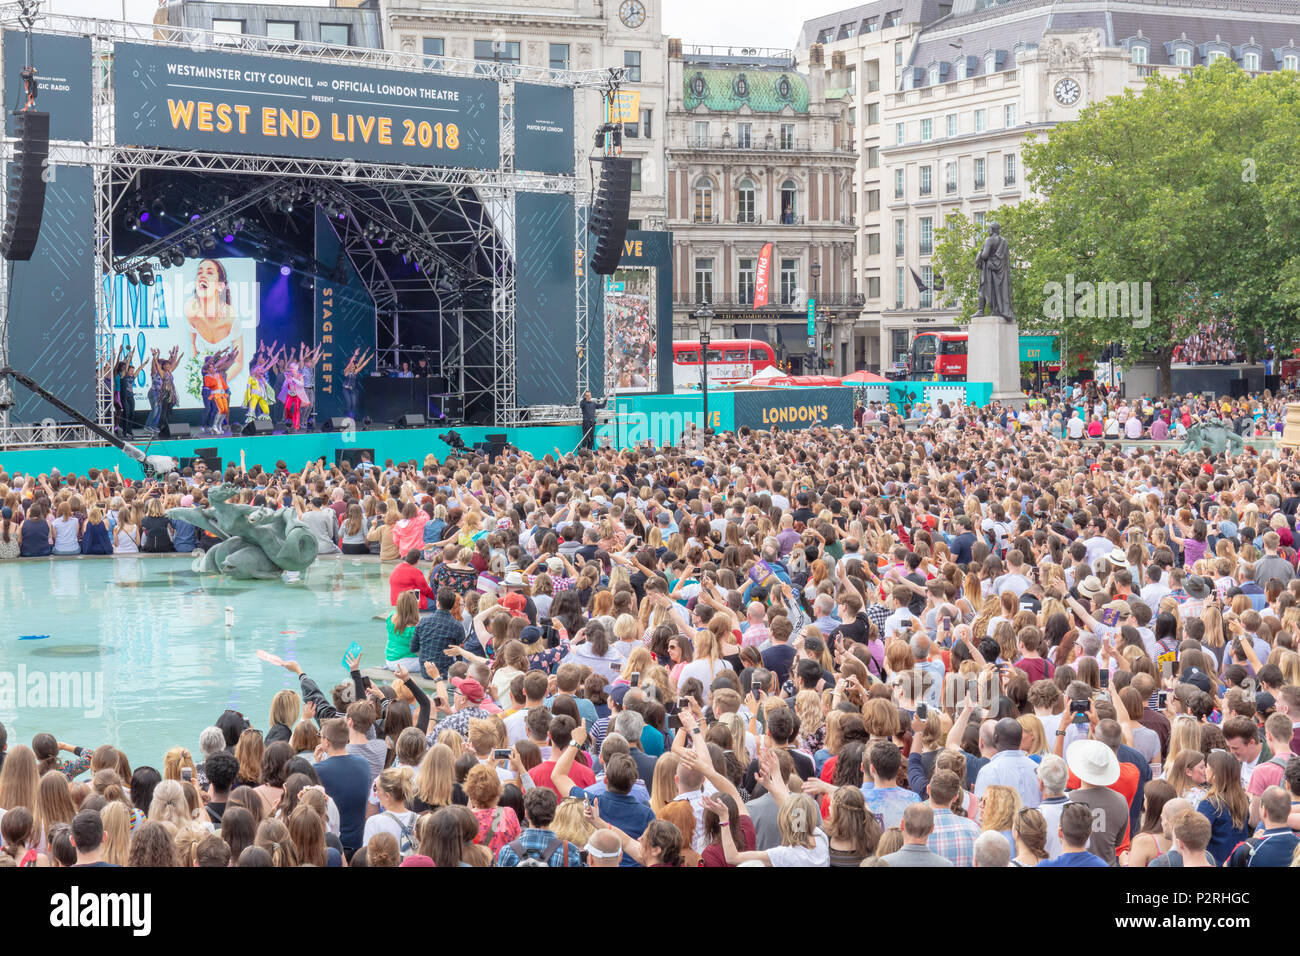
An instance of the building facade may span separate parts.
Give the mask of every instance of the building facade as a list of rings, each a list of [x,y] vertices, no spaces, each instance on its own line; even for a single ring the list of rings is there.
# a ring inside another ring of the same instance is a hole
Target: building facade
[[[1283,0],[953,0],[949,4],[922,0],[889,0],[806,23],[804,39],[825,41],[831,50],[861,48],[868,88],[879,75],[879,111],[869,111],[874,89],[864,95],[871,123],[859,122],[858,192],[871,206],[871,192],[879,189],[879,215],[869,208],[860,215],[858,270],[868,293],[868,314],[878,318],[880,363],[885,370],[905,356],[917,331],[955,328],[956,309],[937,308],[931,257],[935,234],[949,214],[958,210],[982,224],[1001,206],[1027,196],[1021,153],[1028,135],[1047,136],[1055,125],[1076,118],[1083,107],[1129,88],[1140,88],[1153,73],[1177,74],[1228,56],[1249,72],[1300,68],[1300,6]],[[866,26],[871,15],[883,16],[878,29]],[[897,64],[893,71],[870,66],[892,60]],[[864,72],[860,66],[856,85],[862,89]]]
[[[757,338],[771,343],[781,364],[796,373],[838,373],[856,368],[852,336],[864,301],[854,279],[853,171],[857,156],[848,130],[852,100],[843,66],[828,69],[817,47],[807,72],[797,71],[791,51],[684,46],[672,39],[668,59],[668,225],[674,236],[674,329],[677,340],[698,336],[693,313],[707,303],[715,314],[713,338]],[[768,306],[753,307],[761,249],[772,242]],[[817,325],[810,341],[807,318],[809,296],[817,302]]]
[[[378,0],[387,47],[436,59],[440,57],[518,64],[542,68],[583,70],[626,69],[623,89],[640,93],[639,121],[625,124],[622,136],[622,154],[634,160],[629,228],[662,229],[665,212],[665,95],[666,41],[661,32],[660,0],[538,0],[503,2],[488,0]],[[594,91],[581,92],[577,132],[579,145],[586,144],[594,154],[594,133],[605,120],[600,96]],[[580,164],[579,175],[589,179],[587,164]]]
[[[273,44],[301,42],[320,43],[341,48],[383,49],[383,42],[377,0],[339,0],[311,3],[236,3],[184,0],[161,7],[155,22],[176,26],[207,30],[233,38],[242,36],[265,37]]]

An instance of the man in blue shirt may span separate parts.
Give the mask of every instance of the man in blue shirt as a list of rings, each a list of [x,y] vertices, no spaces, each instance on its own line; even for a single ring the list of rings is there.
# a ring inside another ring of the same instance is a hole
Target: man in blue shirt
[[[997,784],[1009,786],[1017,790],[1025,807],[1037,807],[1041,799],[1041,792],[1038,784],[1037,771],[1038,765],[1027,756],[1021,748],[1023,729],[1015,719],[1007,717],[998,721],[994,728],[994,743],[997,753],[978,771],[973,792],[977,798],[981,798],[989,786]]]
[[[1265,789],[1261,797],[1261,805],[1263,813],[1263,829],[1257,836],[1240,844],[1231,855],[1226,865],[1232,867],[1289,867],[1296,847],[1300,842],[1288,824],[1291,807],[1289,794],[1282,787],[1272,786]]]
[[[655,815],[649,806],[631,795],[632,788],[638,781],[638,766],[628,754],[614,754],[609,760],[605,774],[606,791],[598,797],[601,820],[638,839],[649,824],[655,820]],[[572,784],[568,771],[579,748],[571,743],[552,770],[552,782],[558,789],[572,797],[589,799],[593,796],[587,791]],[[639,865],[629,856],[625,854],[620,863],[625,868]],[[575,727],[575,739],[581,735]]]
[[[1038,867],[1108,867],[1104,860],[1088,851],[1087,847],[1092,831],[1092,814],[1090,808],[1083,804],[1072,803],[1062,808],[1060,817],[1059,834],[1062,852],[1057,858],[1041,861]]]
[[[549,787],[537,786],[524,796],[524,808],[527,827],[518,839],[500,849],[497,860],[497,867],[516,867],[525,859],[535,860],[548,867],[581,867],[580,847],[576,844],[560,840],[551,829],[557,805],[555,793]]]
[[[315,765],[317,776],[329,797],[333,799],[339,811],[340,837],[346,856],[350,858],[363,841],[367,802],[371,791],[370,767],[365,757],[348,752],[349,729],[345,719],[337,717],[323,721],[321,727],[322,746],[325,757]]]
[[[949,545],[955,563],[963,568],[972,560],[971,548],[976,541],[976,537],[971,530],[971,521],[967,516],[963,515],[957,518],[953,525],[959,530],[957,534],[950,540]]]

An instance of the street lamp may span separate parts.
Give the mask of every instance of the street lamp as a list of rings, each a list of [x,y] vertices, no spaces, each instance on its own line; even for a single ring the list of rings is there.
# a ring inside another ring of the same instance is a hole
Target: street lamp
[[[816,350],[815,355],[816,366],[815,370],[820,371],[822,363],[820,330],[815,322],[808,333],[813,340],[813,345]],[[813,281],[813,298],[815,311],[819,295],[819,280],[822,269],[819,262],[815,261],[810,265],[810,274]]]
[[[701,348],[702,392],[705,429],[707,429],[709,420],[708,405],[708,375],[707,371],[708,351],[711,340],[711,323],[714,317],[714,313],[706,301],[694,314],[697,323]]]

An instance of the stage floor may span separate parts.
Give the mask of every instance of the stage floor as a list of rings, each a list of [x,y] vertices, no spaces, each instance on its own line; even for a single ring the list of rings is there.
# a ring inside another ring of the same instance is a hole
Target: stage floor
[[[331,433],[309,433],[222,437],[199,436],[186,440],[149,440],[141,434],[135,447],[179,459],[197,457],[200,449],[214,449],[222,464],[239,463],[242,451],[246,466],[259,465],[270,471],[282,460],[291,471],[301,471],[307,462],[325,456],[331,463],[345,459],[356,465],[364,452],[370,460],[382,465],[385,460],[422,462],[426,454],[432,454],[440,461],[452,451],[438,436],[454,430],[470,448],[490,434],[506,434],[508,442],[537,457],[559,450],[566,455],[580,443],[582,429],[577,425],[540,425],[515,428],[474,426],[457,428],[393,429]],[[141,466],[122,451],[107,445],[76,447],[0,450],[0,470],[10,473],[41,474],[56,469],[62,474],[85,474],[90,468],[109,469],[119,467],[125,477],[135,478],[141,476]]]

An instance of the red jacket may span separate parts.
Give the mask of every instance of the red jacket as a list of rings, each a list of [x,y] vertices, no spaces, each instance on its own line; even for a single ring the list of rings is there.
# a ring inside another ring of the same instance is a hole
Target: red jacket
[[[416,590],[420,592],[419,607],[421,611],[427,610],[429,600],[434,599],[435,595],[423,573],[417,567],[402,561],[397,564],[390,577],[390,602],[394,607],[403,591]]]

